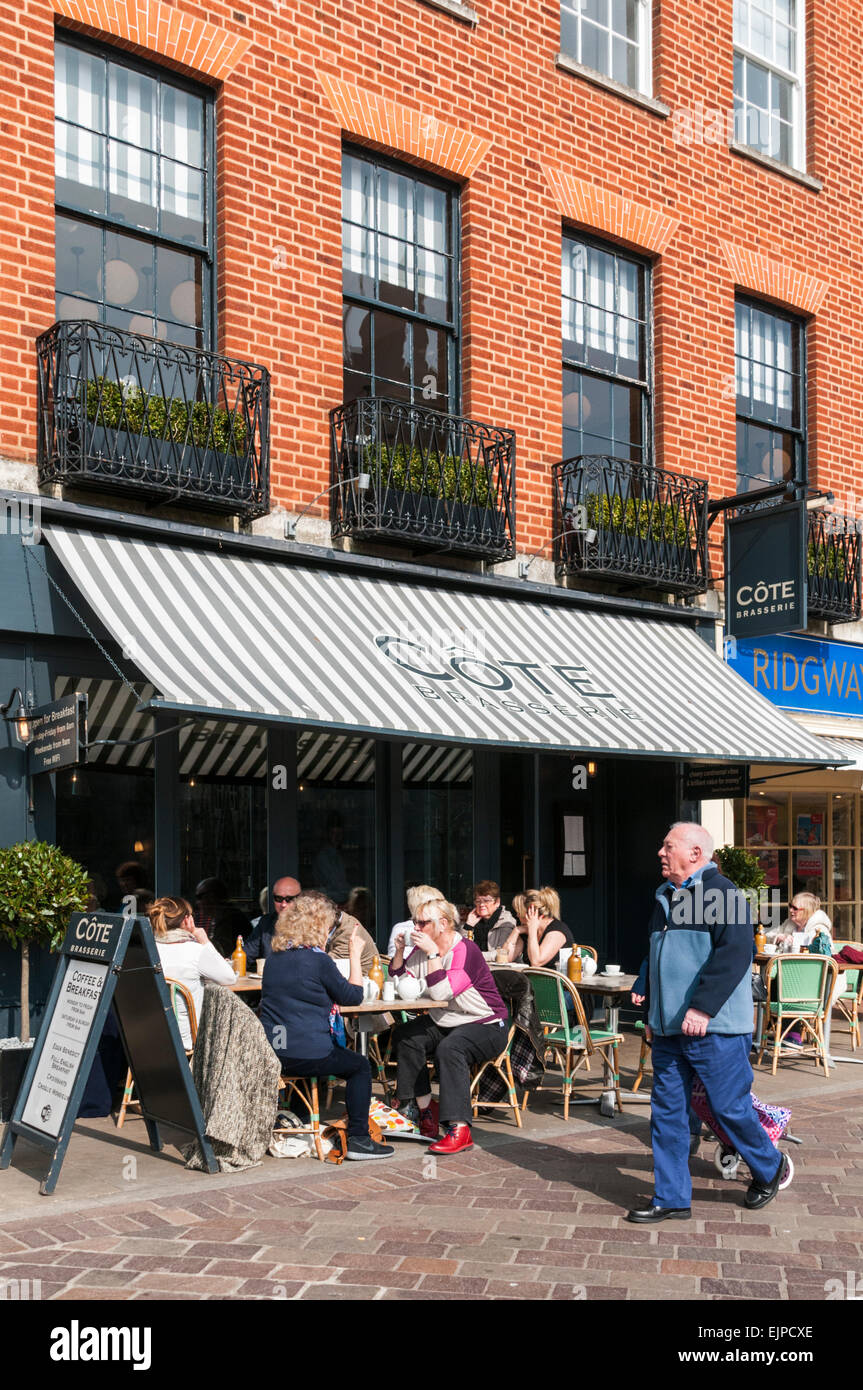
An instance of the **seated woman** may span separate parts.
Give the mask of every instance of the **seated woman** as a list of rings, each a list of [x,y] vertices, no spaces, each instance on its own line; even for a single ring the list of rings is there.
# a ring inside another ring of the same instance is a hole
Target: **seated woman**
[[[373,1143],[369,1133],[369,1111],[371,1096],[371,1073],[368,1059],[335,1043],[329,1027],[333,1005],[354,1005],[362,1002],[362,938],[355,928],[350,937],[348,951],[350,973],[346,981],[324,948],[333,922],[332,905],[320,894],[302,893],[279,914],[263,981],[259,1018],[287,1076],[336,1076],[347,1080],[348,1142],[346,1156],[350,1161],[390,1157],[394,1152],[392,1146]]]
[[[424,982],[430,997],[447,1002],[448,1008],[418,1017],[394,1029],[393,1041],[397,1062],[397,1108],[416,1123],[418,1106],[421,1133],[428,1138],[438,1134],[438,1108],[432,1103],[427,1060],[434,1057],[440,1081],[439,1114],[448,1131],[445,1137],[430,1146],[429,1153],[449,1155],[471,1147],[470,1066],[497,1057],[505,1045],[508,1014],[479,946],[459,934],[457,908],[443,900],[429,900],[416,911],[411,952],[405,961],[402,937],[390,965],[390,974],[396,978],[409,972]]]
[[[510,934],[504,946],[510,961],[516,961],[523,953],[525,962],[535,967],[557,969],[559,952],[574,946],[574,937],[569,927],[559,919],[560,899],[555,890],[549,887],[531,890],[514,900],[514,909],[518,903],[520,921]]]
[[[195,1007],[196,1018],[200,1017],[205,984],[209,982],[222,985],[233,984],[236,978],[232,965],[220,955],[202,928],[196,927],[192,906],[183,898],[161,897],[151,903],[147,911],[152,926],[163,971],[166,978],[179,982],[189,990]],[[177,1013],[182,1042],[188,1052],[193,1045],[189,1020],[184,999],[178,999]]]
[[[815,954],[833,955],[831,920],[821,908],[821,900],[810,892],[802,892],[795,895],[789,907],[789,921],[781,926],[766,933],[767,941],[771,940],[790,949],[793,945],[793,934],[798,933],[802,935],[801,947]]]

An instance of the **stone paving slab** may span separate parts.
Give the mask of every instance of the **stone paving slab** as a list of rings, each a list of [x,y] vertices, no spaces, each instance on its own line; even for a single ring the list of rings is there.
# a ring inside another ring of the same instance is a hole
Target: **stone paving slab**
[[[647,1106],[640,1105],[609,1121],[585,1107],[565,1124],[552,1103],[534,1101],[523,1132],[497,1119],[476,1125],[476,1148],[452,1160],[433,1161],[424,1148],[403,1144],[388,1165],[336,1165],[271,1160],[246,1173],[212,1177],[184,1170],[169,1154],[151,1155],[130,1122],[118,1137],[110,1121],[87,1121],[74,1135],[55,1199],[40,1198],[37,1180],[45,1159],[31,1152],[0,1178],[0,1279],[40,1280],[45,1300],[239,1299],[244,1300],[654,1300],[825,1300],[825,1281],[863,1272],[863,1075],[846,1066],[826,1082],[802,1069],[755,1079],[759,1096],[793,1104],[793,1130],[805,1143],[795,1150],[796,1181],[764,1211],[750,1216],[740,1205],[746,1180],[723,1181],[712,1163],[712,1144],[693,1160],[693,1221],[648,1229],[626,1225],[624,1211],[652,1190]],[[128,1157],[137,1160],[134,1181],[121,1178]]]

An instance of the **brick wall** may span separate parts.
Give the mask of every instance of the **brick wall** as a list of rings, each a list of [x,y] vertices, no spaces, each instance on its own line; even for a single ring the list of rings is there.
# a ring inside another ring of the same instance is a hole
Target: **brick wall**
[[[52,26],[71,24],[217,85],[220,350],[267,365],[273,373],[273,498],[287,508],[304,506],[328,481],[327,412],[341,397],[340,146],[344,134],[448,175],[463,185],[463,412],[518,431],[518,549],[531,551],[549,545],[551,522],[549,465],[560,456],[560,233],[564,220],[620,240],[654,259],[656,461],[665,466],[708,477],[713,495],[734,491],[733,301],[736,283],[809,316],[810,478],[845,499],[862,494],[861,231],[859,152],[863,145],[863,32],[854,0],[809,0],[807,23],[807,171],[824,184],[820,191],[730,151],[726,144],[679,144],[677,113],[732,107],[732,0],[654,0],[654,96],[672,111],[667,118],[556,67],[560,30],[556,0],[475,0],[476,27],[419,0],[229,0],[124,0],[4,0],[0,5],[0,115],[5,193],[0,209],[0,455],[25,462],[35,456],[35,338],[53,319]]]

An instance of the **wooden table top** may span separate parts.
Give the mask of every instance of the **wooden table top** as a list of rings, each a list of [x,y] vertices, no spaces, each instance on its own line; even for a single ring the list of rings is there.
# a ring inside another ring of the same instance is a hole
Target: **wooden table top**
[[[572,982],[578,990],[596,994],[630,994],[638,976],[630,974],[624,974],[613,976],[604,976],[598,973],[580,980]]]

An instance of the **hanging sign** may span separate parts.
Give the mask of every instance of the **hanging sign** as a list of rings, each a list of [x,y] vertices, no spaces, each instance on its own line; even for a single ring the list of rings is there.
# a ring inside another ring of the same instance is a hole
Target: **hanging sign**
[[[208,1172],[218,1172],[218,1166],[204,1132],[204,1123],[149,921],[145,919],[93,912],[73,915],[67,931],[39,1034],[30,1057],[0,1151],[0,1170],[9,1167],[17,1139],[23,1138],[51,1154],[47,1175],[39,1188],[43,1194],[53,1193],[108,1013],[112,1002],[152,1148],[161,1150],[160,1123],[185,1132],[200,1145]]]
[[[86,761],[88,696],[83,693],[72,693],[56,701],[29,712],[31,735],[27,748],[29,774],[57,771]]]
[[[803,501],[775,507],[764,507],[726,521],[726,633],[737,638],[747,638],[805,629],[807,622],[807,511]]]
[[[745,798],[749,796],[749,764],[742,763],[728,766],[717,766],[706,764],[688,765],[684,767],[682,797],[687,800],[703,800]]]

